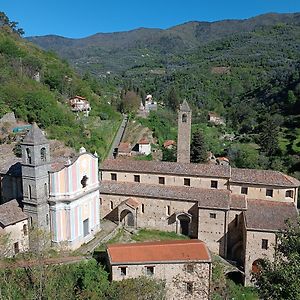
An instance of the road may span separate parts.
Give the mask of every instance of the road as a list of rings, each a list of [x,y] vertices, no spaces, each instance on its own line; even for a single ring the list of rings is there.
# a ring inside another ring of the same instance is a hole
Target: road
[[[121,124],[113,142],[110,150],[108,154],[108,158],[111,159],[115,158],[114,157],[114,152],[117,147],[118,149],[119,143],[120,143],[122,139],[127,125],[128,117],[127,115],[124,115],[123,120]]]

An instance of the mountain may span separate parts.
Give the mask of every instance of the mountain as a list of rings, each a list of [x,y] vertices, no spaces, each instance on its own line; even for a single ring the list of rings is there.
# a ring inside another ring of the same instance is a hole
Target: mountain
[[[97,75],[104,74],[108,71],[121,72],[136,65],[150,61],[159,62],[162,56],[169,56],[173,54],[179,54],[196,48],[210,42],[233,35],[240,35],[267,26],[273,26],[280,23],[287,24],[300,24],[300,13],[288,14],[279,14],[271,13],[244,20],[228,20],[213,22],[201,22],[195,21],[186,23],[166,29],[167,30],[141,28],[125,32],[105,33],[99,33],[85,38],[73,39],[52,35],[44,36],[28,37],[27,39],[32,42],[47,50],[53,50],[62,57],[67,59],[80,70],[88,70]]]

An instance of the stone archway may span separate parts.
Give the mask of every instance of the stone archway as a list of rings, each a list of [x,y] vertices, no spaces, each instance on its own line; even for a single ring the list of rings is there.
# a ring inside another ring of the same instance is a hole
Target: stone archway
[[[262,259],[258,259],[256,260],[252,263],[252,267],[251,269],[252,273],[257,274],[262,270],[263,262],[263,260]]]
[[[188,236],[190,235],[190,229],[191,219],[191,215],[187,213],[178,213],[177,215],[176,213],[177,225],[177,233],[179,233]]]
[[[135,227],[135,218],[133,212],[127,209],[125,209],[121,211],[120,216],[120,222],[126,227]]]

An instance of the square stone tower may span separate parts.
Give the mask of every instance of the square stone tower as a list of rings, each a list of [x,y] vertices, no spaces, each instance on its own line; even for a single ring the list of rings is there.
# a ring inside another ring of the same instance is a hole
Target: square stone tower
[[[49,180],[50,160],[50,151],[49,142],[44,135],[39,127],[34,123],[22,142],[21,144],[22,154],[22,175],[23,197],[22,204],[23,202],[23,211],[29,216],[29,226],[41,229],[46,233],[50,232],[50,223],[48,199],[49,191]]]
[[[190,154],[191,132],[191,121],[192,113],[190,108],[186,100],[184,100],[180,107],[178,111],[178,128],[177,149],[177,162],[184,163],[190,163]]]

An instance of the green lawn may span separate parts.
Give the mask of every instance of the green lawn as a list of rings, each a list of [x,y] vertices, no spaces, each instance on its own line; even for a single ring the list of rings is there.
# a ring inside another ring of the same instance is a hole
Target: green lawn
[[[156,230],[152,230],[142,229],[132,236],[132,240],[135,241],[141,242],[148,241],[153,241],[168,240],[185,239],[189,239],[186,236],[177,234],[174,232],[167,232]]]

